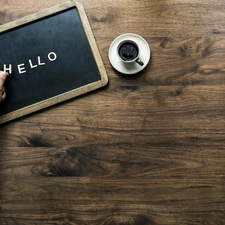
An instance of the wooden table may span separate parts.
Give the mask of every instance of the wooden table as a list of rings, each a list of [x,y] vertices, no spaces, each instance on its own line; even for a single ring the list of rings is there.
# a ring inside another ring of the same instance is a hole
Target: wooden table
[[[0,126],[0,224],[27,224],[120,225],[191,225],[195,224],[204,225],[225,224],[225,2],[220,0],[91,0],[82,0],[109,77],[109,85],[104,88]],[[134,76],[121,75],[111,67],[108,57],[108,49],[114,38],[121,34],[130,32],[136,33],[144,37],[150,45],[152,52],[151,61],[145,70]],[[64,2],[64,0],[2,0],[0,4],[0,20],[2,24]]]

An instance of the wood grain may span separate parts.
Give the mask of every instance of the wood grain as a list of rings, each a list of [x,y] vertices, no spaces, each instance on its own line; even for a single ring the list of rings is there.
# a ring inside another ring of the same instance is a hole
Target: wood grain
[[[82,0],[105,66],[109,77],[109,85],[102,89],[0,126],[0,224],[59,224],[92,225],[223,225],[225,220],[225,70],[225,2],[217,0],[213,1],[181,0],[122,0]],[[118,73],[112,68],[108,59],[108,49],[115,36],[128,32],[133,32],[143,36],[151,47],[152,57],[148,66],[139,74],[132,76],[125,76]],[[0,20],[2,24],[63,2],[59,0],[39,1],[6,0],[0,2]]]

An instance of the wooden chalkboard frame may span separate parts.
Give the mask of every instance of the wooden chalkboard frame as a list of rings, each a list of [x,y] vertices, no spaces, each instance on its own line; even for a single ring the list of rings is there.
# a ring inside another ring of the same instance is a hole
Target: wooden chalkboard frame
[[[7,122],[12,120],[26,115],[67,100],[78,96],[97,89],[107,85],[108,81],[108,77],[99,51],[87,17],[83,6],[80,2],[75,0],[71,0],[71,1],[58,5],[36,13],[31,15],[29,15],[19,19],[0,26],[0,34],[25,25],[33,23],[41,19],[43,19],[56,14],[75,7],[77,9],[80,19],[82,25],[91,49],[94,58],[99,71],[100,76],[100,80],[94,82],[69,91],[50,98],[25,107],[6,114],[0,116],[0,124]]]

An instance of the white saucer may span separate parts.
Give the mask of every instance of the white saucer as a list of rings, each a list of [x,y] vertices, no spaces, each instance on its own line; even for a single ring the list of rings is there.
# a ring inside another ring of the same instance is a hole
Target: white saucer
[[[131,33],[127,33],[119,36],[111,43],[108,54],[111,65],[118,71],[124,74],[135,74],[139,72],[144,69],[147,65],[150,59],[151,52],[148,44],[145,39],[140,36],[136,34]],[[139,57],[144,64],[145,65],[141,66],[137,63],[135,62],[128,64],[121,61],[117,53],[117,46],[118,46],[120,42],[124,41],[125,40],[131,40],[135,42],[139,47]]]

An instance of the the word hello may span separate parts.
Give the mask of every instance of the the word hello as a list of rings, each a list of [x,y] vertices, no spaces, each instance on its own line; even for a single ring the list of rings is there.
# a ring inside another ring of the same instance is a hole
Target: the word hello
[[[41,62],[41,57],[39,56],[38,55],[36,64],[33,63],[31,59],[28,60],[30,68],[33,69],[39,66],[44,66],[45,64],[45,62]],[[17,65],[17,67],[19,74],[27,73],[26,72],[26,68],[24,63],[22,64]],[[52,62],[56,60],[57,58],[57,56],[55,52],[50,52],[48,55],[48,60]],[[3,69],[4,71],[9,73],[10,75],[12,72],[12,64],[6,65],[7,64],[2,65],[4,66]]]

